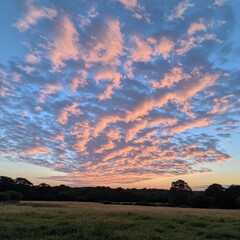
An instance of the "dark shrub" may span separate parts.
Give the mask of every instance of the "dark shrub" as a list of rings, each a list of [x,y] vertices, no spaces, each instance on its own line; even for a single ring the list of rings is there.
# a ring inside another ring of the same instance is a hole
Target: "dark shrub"
[[[6,198],[4,193],[0,192],[0,202],[2,202],[6,201]]]
[[[187,206],[189,203],[189,199],[191,198],[192,194],[192,192],[188,191],[179,191],[177,192],[172,192],[170,197],[169,202],[175,205],[176,206]]]
[[[195,195],[197,196],[193,196],[190,200],[190,206],[194,208],[208,208],[212,206],[214,206],[215,202],[215,199],[214,198],[203,195]]]
[[[6,191],[8,192],[4,192],[5,198],[6,201],[11,202],[19,202],[22,198],[22,194],[18,192],[14,191]]]

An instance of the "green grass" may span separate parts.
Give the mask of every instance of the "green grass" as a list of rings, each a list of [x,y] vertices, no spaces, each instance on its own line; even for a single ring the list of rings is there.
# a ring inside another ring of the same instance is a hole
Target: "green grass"
[[[206,240],[240,240],[240,211],[236,210],[219,210],[197,209],[180,208],[152,207],[112,205],[107,205],[95,203],[70,203],[48,202],[24,202],[18,205],[0,205],[0,240],[24,240],[89,240],[98,239],[103,240],[107,239],[116,240],[140,239],[145,240],[151,239],[174,240],[197,240],[201,239]]]

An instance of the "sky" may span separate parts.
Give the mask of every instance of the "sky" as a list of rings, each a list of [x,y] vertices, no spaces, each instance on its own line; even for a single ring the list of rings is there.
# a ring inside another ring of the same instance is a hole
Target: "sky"
[[[223,185],[240,184],[240,151],[239,147],[240,133],[240,13],[240,0],[111,0],[96,1],[76,0],[69,1],[61,0],[0,0],[0,175],[14,177],[25,177],[35,184],[45,182],[54,185],[64,184],[72,186],[105,186],[131,188],[169,188],[173,180],[184,179],[195,189],[200,189],[216,182]]]

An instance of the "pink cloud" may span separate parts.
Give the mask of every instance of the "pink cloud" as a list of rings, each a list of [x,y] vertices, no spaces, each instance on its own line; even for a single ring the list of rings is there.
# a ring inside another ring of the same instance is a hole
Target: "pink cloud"
[[[120,24],[118,20],[108,20],[106,24],[105,29],[97,34],[97,36],[91,38],[89,42],[89,47],[84,53],[82,57],[87,67],[91,67],[93,63],[101,63],[102,65],[106,65],[115,66],[119,64],[119,56],[123,54],[124,41],[121,33]]]
[[[99,100],[103,100],[111,98],[112,93],[115,88],[120,88],[120,82],[122,75],[114,69],[112,68],[103,68],[99,70],[95,76],[95,81],[98,83],[102,81],[106,81],[111,83],[111,85],[108,85],[104,93],[99,96]]]
[[[207,31],[207,27],[201,22],[195,22],[197,23],[192,23],[188,29],[187,32],[189,36],[190,34],[190,36],[195,34],[196,33],[200,31],[206,32]]]
[[[147,41],[141,39],[137,36],[135,35],[131,37],[132,42],[133,40],[134,46],[135,47],[130,48],[130,57],[131,61],[136,62],[146,62],[150,60],[153,53],[153,49],[152,48]]]
[[[35,110],[41,112],[39,111],[43,111],[42,107],[38,106],[34,107]]]
[[[140,131],[144,129],[149,126],[150,127],[154,127],[159,125],[166,126],[170,126],[177,123],[177,119],[175,118],[163,117],[159,117],[154,119],[152,118],[144,119],[144,120],[137,122],[132,126],[134,127],[129,128],[126,133],[126,142],[127,142],[131,141],[136,134]]]
[[[196,36],[196,37],[191,35],[189,36],[185,39],[179,39],[178,44],[179,46],[177,50],[176,48],[176,54],[180,56],[184,55],[185,54],[192,49],[199,46],[202,42],[209,40],[217,40],[216,36],[213,34],[209,34],[207,33],[201,36]]]
[[[45,88],[44,88],[40,91],[39,100],[40,103],[45,103],[45,100],[47,95],[51,95],[55,94],[63,89],[63,87],[60,83],[56,83],[54,84],[46,84]]]
[[[133,149],[134,151],[134,147],[130,146],[125,146],[127,147],[120,148],[115,151],[112,152],[106,155],[102,160],[103,162],[108,161],[116,157],[121,156],[121,158],[129,154],[129,151],[130,153]]]
[[[32,54],[28,54],[25,59],[26,59],[26,62],[30,64],[38,64],[41,60],[42,59],[38,56]]]
[[[43,146],[37,146],[35,147],[30,149],[26,151],[24,155],[44,155],[52,153],[52,150],[47,147]]]
[[[184,0],[180,2],[179,3],[175,9],[173,10],[172,14],[168,17],[169,21],[173,21],[175,19],[179,19],[177,18],[184,19],[184,16],[183,16],[186,10],[195,5],[189,2],[191,1],[187,0]]]
[[[172,87],[173,86],[177,83],[185,79],[189,79],[190,77],[190,75],[183,72],[183,71],[182,67],[174,67],[170,72],[165,74],[163,78],[160,82],[155,81],[151,81],[152,87],[155,89],[168,87]]]
[[[53,139],[57,141],[64,142],[65,136],[63,132],[59,134],[54,137]]]
[[[54,37],[53,41],[53,45],[49,47],[49,53],[48,57],[52,62],[54,71],[58,70],[66,65],[65,61],[70,60],[77,60],[79,56],[79,35],[73,24],[69,18],[69,17],[65,15],[62,19],[60,25],[58,29],[57,28],[58,32]]]
[[[87,81],[87,72],[84,70],[79,70],[74,76],[72,81],[70,85],[71,91],[74,92],[79,88],[77,87],[84,87],[88,84]]]
[[[126,142],[127,142],[131,141],[136,134],[141,130],[147,127],[148,123],[148,121],[146,120],[142,120],[144,121],[136,122],[134,126],[130,128],[126,131]]]
[[[187,100],[191,98],[199,92],[204,90],[211,86],[215,85],[217,80],[222,75],[219,73],[206,73],[205,75],[198,77],[200,78],[193,81],[194,78],[187,82],[178,89],[176,90],[175,94],[175,98],[183,101]]]
[[[79,122],[73,125],[70,130],[70,134],[76,137],[76,143],[73,145],[73,149],[78,152],[80,152],[84,154],[87,154],[87,145],[88,143],[91,139],[91,130],[90,125],[88,120],[87,120],[83,122]]]
[[[74,115],[78,116],[78,115],[82,114],[82,113],[78,107],[78,104],[74,102],[73,104],[72,102],[72,105],[67,106],[62,109],[57,119],[57,122],[63,125],[65,125],[68,121],[68,119],[70,115]]]
[[[130,9],[135,8],[137,4],[137,0],[119,0],[119,2],[121,2],[126,8]]]
[[[160,40],[160,42],[156,45],[155,49],[154,54],[158,55],[162,55],[164,59],[166,59],[170,57],[170,54],[174,47],[174,43],[171,39],[166,37],[162,37]]]
[[[115,115],[109,115],[107,116],[106,116],[99,120],[98,123],[94,126],[93,133],[94,137],[96,137],[110,124],[116,123],[117,122],[121,120],[121,118],[119,116]]]
[[[115,144],[111,141],[109,141],[109,142],[103,145],[100,146],[102,147],[95,149],[95,151],[94,152],[98,154],[102,153],[108,150],[110,150],[114,148],[115,148]]]
[[[231,97],[233,97],[233,95],[228,95],[230,96],[225,96],[218,98],[216,98],[212,101],[214,102],[214,106],[213,107],[209,113],[212,114],[222,114],[228,110],[235,105],[231,101]]]
[[[120,141],[122,137],[121,136],[121,132],[117,129],[111,129],[106,133],[106,137],[111,141]]]
[[[33,1],[28,1],[27,7],[28,9],[26,14],[19,20],[17,22],[15,25],[15,26],[19,31],[23,32],[30,28],[30,26],[35,25],[36,25],[38,21],[44,18],[50,19],[50,20],[54,18],[57,14],[57,13],[56,9],[52,8],[48,8],[44,7],[38,8],[34,7],[32,4]]]
[[[186,122],[180,125],[178,125],[174,127],[170,128],[170,133],[173,134],[178,134],[187,130],[194,128],[198,128],[208,126],[212,121],[212,119],[203,117],[201,118],[200,118],[190,122]]]

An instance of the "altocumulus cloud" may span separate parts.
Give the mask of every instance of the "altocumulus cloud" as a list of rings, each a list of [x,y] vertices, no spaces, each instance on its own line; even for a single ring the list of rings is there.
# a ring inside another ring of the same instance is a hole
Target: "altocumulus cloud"
[[[19,5],[16,0],[11,3],[19,7],[20,13],[12,18],[11,31],[19,31],[19,35],[24,40],[18,53],[0,65],[0,128],[1,135],[0,156],[11,161],[23,161],[42,166],[66,173],[66,177],[48,177],[52,179],[81,185],[88,184],[133,183],[163,176],[206,172],[210,171],[210,164],[231,160],[230,154],[220,147],[221,139],[230,138],[233,131],[239,130],[240,102],[238,97],[240,93],[239,82],[239,71],[235,66],[236,54],[226,55],[226,48],[232,53],[240,47],[234,37],[239,21],[231,1],[193,1],[189,0],[175,1],[124,1],[71,1],[67,2],[55,1],[48,2],[28,0]],[[228,129],[228,134],[224,133],[223,129]]]

